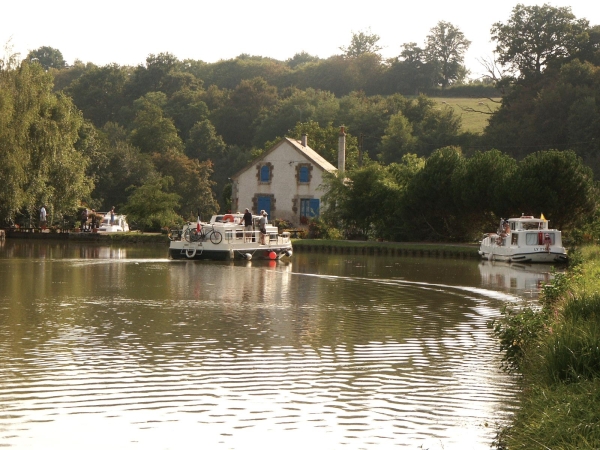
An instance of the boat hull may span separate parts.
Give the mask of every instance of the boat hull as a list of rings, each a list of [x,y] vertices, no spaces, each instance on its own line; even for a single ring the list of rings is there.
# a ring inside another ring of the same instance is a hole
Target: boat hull
[[[484,249],[480,249],[479,252],[483,260],[512,262],[535,263],[566,263],[568,260],[566,253],[562,252],[545,252],[547,251],[539,252],[527,252],[501,253],[495,252]]]
[[[208,243],[189,243],[181,241],[179,242],[172,242],[169,249],[169,255],[172,259],[195,260],[214,260],[218,261],[239,260],[274,260],[292,256],[292,248],[291,244],[281,245],[269,245],[238,247],[215,246]]]

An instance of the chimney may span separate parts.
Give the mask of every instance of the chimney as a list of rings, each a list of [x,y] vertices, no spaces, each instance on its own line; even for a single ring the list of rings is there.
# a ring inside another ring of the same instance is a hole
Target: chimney
[[[301,139],[301,145],[304,147],[308,146],[307,145],[307,134],[302,134]]]
[[[346,138],[345,127],[341,125],[340,129],[338,145],[338,172],[345,172],[345,164]]]

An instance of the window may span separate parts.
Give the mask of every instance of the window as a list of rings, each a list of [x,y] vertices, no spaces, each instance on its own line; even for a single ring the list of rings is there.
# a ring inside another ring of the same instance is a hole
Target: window
[[[526,236],[526,245],[543,245],[545,244],[544,239],[544,237],[546,233],[540,232],[536,232],[538,233],[527,233]],[[554,245],[555,241],[555,237],[554,233],[548,233],[550,238],[551,245]]]
[[[270,182],[271,180],[271,175],[270,166],[265,164],[266,165],[261,166],[260,171],[260,181],[263,182]]]
[[[303,217],[308,218],[312,218],[320,216],[319,215],[320,201],[319,199],[300,199],[300,214],[301,220]]]
[[[300,163],[296,165],[296,173],[295,177],[298,184],[308,184],[311,182],[313,166],[309,163]]]
[[[308,183],[309,181],[309,168],[306,166],[301,166],[299,169],[299,182],[302,183]]]

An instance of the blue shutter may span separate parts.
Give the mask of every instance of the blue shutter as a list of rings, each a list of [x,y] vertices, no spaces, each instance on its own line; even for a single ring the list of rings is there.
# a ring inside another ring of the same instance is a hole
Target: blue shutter
[[[260,181],[263,182],[270,182],[270,169],[268,165],[264,165],[261,167],[260,174]]]
[[[299,170],[299,181],[303,183],[308,183],[309,181],[309,171],[308,167],[304,166],[301,166]]]

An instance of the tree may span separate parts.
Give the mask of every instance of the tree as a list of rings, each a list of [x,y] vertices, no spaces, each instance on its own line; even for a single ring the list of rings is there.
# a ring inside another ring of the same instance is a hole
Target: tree
[[[275,105],[278,99],[276,87],[270,86],[263,78],[255,78],[250,80],[243,80],[230,95],[224,107],[214,112],[211,119],[218,132],[222,136],[226,143],[250,148],[255,130],[264,114]]]
[[[272,140],[277,136],[283,136],[298,123],[310,121],[315,121],[322,127],[334,121],[340,108],[338,99],[330,92],[320,91],[310,88],[303,90],[291,88],[285,97],[281,98],[276,105],[267,111],[257,127],[253,143],[257,147],[262,147],[266,141]]]
[[[591,169],[585,166],[580,158],[572,151],[549,150],[536,152],[527,156],[521,162],[511,181],[514,212],[524,212],[532,214],[543,213],[559,229],[571,228],[582,224],[593,214],[597,206],[597,200],[598,193]]]
[[[317,56],[311,55],[304,51],[301,52],[296,54],[291,58],[286,61],[289,67],[294,69],[303,64],[317,62],[321,59]]]
[[[367,30],[357,32],[359,33],[352,32],[352,36],[351,41],[348,47],[340,47],[340,48],[348,58],[355,58],[368,53],[376,54],[383,48],[377,44],[381,38],[377,34],[373,34],[369,27]]]
[[[2,152],[2,162],[0,166],[0,218],[10,222],[20,213],[34,214],[43,202],[54,217],[75,211],[81,198],[89,195],[92,185],[85,175],[89,160],[75,145],[79,138],[79,131],[83,124],[83,118],[69,98],[62,93],[56,94],[52,92],[52,77],[38,64],[30,64],[27,60],[18,65],[15,58],[4,59],[0,69],[0,148]]]
[[[412,151],[416,142],[416,138],[412,134],[413,128],[407,118],[400,111],[391,117],[384,134],[381,139],[381,144],[380,146],[381,152],[378,156],[380,160],[387,164],[400,161],[402,156]]]
[[[175,211],[181,216],[188,220],[194,218],[198,210],[203,217],[209,217],[219,211],[219,206],[214,196],[212,189],[214,182],[209,180],[212,173],[212,165],[211,161],[200,162],[196,159],[192,159],[174,150],[170,149],[163,153],[155,153],[152,158],[155,166],[162,176],[172,178],[169,191],[179,194],[180,199],[179,204]]]
[[[515,159],[497,150],[491,150],[484,152],[477,152],[470,158],[466,160],[464,166],[460,167],[453,175],[452,182],[455,200],[461,208],[465,220],[471,224],[473,230],[482,232],[496,226],[500,217],[508,217],[512,212],[512,193],[510,188],[513,177],[517,169],[517,163]]]
[[[427,45],[425,50],[427,61],[435,65],[437,82],[439,82],[444,90],[450,84],[457,81],[461,81],[466,75],[466,70],[463,65],[464,59],[464,55],[468,49],[471,43],[458,28],[450,23],[441,20],[430,32],[426,39]]]
[[[174,93],[168,100],[164,108],[165,114],[172,119],[179,133],[180,138],[185,141],[189,136],[190,131],[196,123],[206,119],[209,115],[208,106],[202,100],[202,92],[189,89],[184,89]]]
[[[128,215],[128,219],[140,227],[144,231],[150,229],[155,230],[173,225],[181,222],[181,218],[175,211],[179,206],[180,196],[175,193],[169,192],[169,188],[173,181],[172,177],[154,177],[146,181],[141,187],[132,187],[127,190],[131,193],[126,203],[122,209],[124,213]]]
[[[398,237],[404,240],[424,240],[445,241],[462,240],[473,231],[469,224],[465,223],[460,206],[456,203],[452,181],[454,173],[464,165],[465,161],[460,149],[455,147],[445,147],[434,152],[427,160],[423,169],[416,174],[408,185],[405,193],[398,205],[393,221],[404,221],[404,232]]]
[[[178,134],[172,119],[164,117],[162,108],[166,103],[166,95],[160,92],[152,92],[135,101],[133,106],[137,109],[137,113],[133,123],[133,129],[130,135],[130,143],[138,147],[144,153],[164,152],[168,149],[175,149],[179,151],[183,151],[183,143]]]
[[[113,123],[107,123],[101,131],[102,138],[101,151],[102,156],[105,160],[99,166],[94,168],[89,175],[95,182],[95,187],[91,195],[94,204],[99,208],[106,210],[111,206],[115,206],[119,208],[127,202],[127,189],[132,186],[139,187],[157,174],[149,154],[142,154],[140,149],[126,142],[126,130]]]
[[[47,46],[43,46],[35,50],[30,51],[25,59],[31,63],[36,62],[40,64],[45,70],[54,69],[61,69],[65,67],[66,63],[60,50]]]
[[[326,194],[322,197],[326,206],[324,216],[326,221],[332,225],[345,230],[347,237],[380,237],[383,233],[389,236],[390,223],[389,218],[390,212],[395,206],[395,202],[398,197],[398,187],[395,182],[394,176],[383,166],[373,161],[364,166],[347,171],[343,175],[335,174],[328,174],[324,180]]]
[[[117,121],[118,114],[121,107],[125,106],[124,90],[128,79],[127,72],[116,64],[112,64],[101,67],[90,66],[66,88],[67,93],[72,97],[74,102],[84,113],[84,117],[92,121],[96,127],[101,127],[109,121],[113,122]]]
[[[589,26],[588,21],[583,19],[578,20],[572,13],[570,7],[553,7],[548,4],[528,6],[519,3],[513,10],[507,23],[497,22],[491,27],[492,41],[496,42],[497,61],[503,66],[508,66],[521,77],[539,76],[548,65],[556,61],[570,57],[589,41],[587,33]]]

